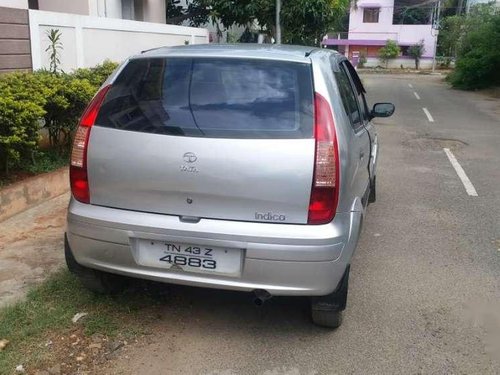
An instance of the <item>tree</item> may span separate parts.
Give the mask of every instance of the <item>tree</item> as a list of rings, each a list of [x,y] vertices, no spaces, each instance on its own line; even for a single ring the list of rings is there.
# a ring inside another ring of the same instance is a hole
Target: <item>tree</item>
[[[437,51],[438,55],[448,57],[456,57],[457,48],[458,48],[462,34],[462,31],[467,17],[463,16],[454,15],[443,19],[439,32],[438,41]]]
[[[282,6],[283,32],[283,39],[285,43],[311,45],[318,45],[321,41],[323,36],[337,24],[337,20],[341,18],[348,7],[350,2],[347,0],[289,0]],[[274,21],[269,20],[272,25]]]
[[[496,46],[500,45],[500,14],[494,5],[479,5],[474,7],[466,18],[460,32],[459,42],[456,48],[457,52],[457,57],[455,71],[448,76],[448,80],[456,87],[470,90],[484,88],[497,85],[500,85],[500,51]]]
[[[420,42],[416,44],[409,47],[408,52],[409,56],[413,58],[415,61],[415,66],[416,70],[418,70],[420,65],[420,60],[422,56],[425,51],[424,42],[422,39]]]
[[[271,36],[275,36],[275,0],[188,0],[187,6],[182,6],[178,0],[167,0],[167,23],[179,24],[186,21],[193,26],[199,26],[209,22],[222,29],[234,26],[243,26]],[[282,43],[316,45],[320,43],[322,38],[337,22],[349,7],[351,0],[288,0],[282,4],[281,18],[282,28]]]
[[[393,24],[427,24],[429,23],[432,7],[428,5],[426,0],[394,0]]]
[[[455,15],[461,15],[465,10],[466,5],[467,1],[465,0],[444,0],[441,4],[441,16],[444,18]]]
[[[384,63],[386,68],[388,67],[388,64],[391,59],[395,59],[400,53],[400,49],[396,42],[392,40],[388,39],[384,47],[380,48],[379,53],[379,59]]]

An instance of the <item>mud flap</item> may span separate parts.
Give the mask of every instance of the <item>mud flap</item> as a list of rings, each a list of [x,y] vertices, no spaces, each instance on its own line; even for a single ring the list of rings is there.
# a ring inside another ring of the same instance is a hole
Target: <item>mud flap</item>
[[[311,309],[321,311],[341,311],[345,310],[346,306],[348,290],[348,284],[350,268],[350,265],[348,265],[342,278],[338,285],[337,289],[329,295],[324,296],[312,297],[311,304]]]

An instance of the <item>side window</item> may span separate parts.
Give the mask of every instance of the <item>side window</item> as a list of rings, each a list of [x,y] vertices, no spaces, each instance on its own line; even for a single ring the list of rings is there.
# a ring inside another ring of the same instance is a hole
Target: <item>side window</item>
[[[364,122],[369,122],[369,112],[364,93],[366,92],[360,79],[356,71],[349,61],[345,61],[341,64],[344,65],[344,64],[351,78],[351,82],[355,89],[355,92],[357,97],[362,118]]]
[[[356,95],[351,84],[350,79],[343,65],[340,65],[340,71],[335,73],[335,75],[339,89],[341,95],[344,108],[350,119],[351,125],[356,133],[363,125],[363,121],[358,106]]]

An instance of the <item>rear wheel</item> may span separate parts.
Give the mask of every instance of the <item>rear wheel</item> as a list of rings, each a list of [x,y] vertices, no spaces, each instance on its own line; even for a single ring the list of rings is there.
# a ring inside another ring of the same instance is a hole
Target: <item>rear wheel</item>
[[[115,294],[124,290],[127,285],[127,280],[125,277],[104,272],[88,268],[81,265],[77,262],[73,255],[66,236],[65,237],[65,258],[68,269],[79,278],[80,281],[85,288],[97,294]]]
[[[327,311],[315,310],[313,309],[311,313],[313,323],[320,326],[331,328],[337,328],[341,325],[342,321],[343,313],[342,311]]]
[[[320,326],[331,328],[338,328],[342,323],[343,311],[346,307],[348,287],[348,283],[350,266],[348,265],[344,274],[336,290],[329,295],[317,297],[313,297],[311,301],[311,315],[313,323]]]
[[[126,284],[126,280],[122,277],[115,275],[96,270],[88,270],[91,272],[84,274],[77,274],[77,276],[84,287],[90,291],[99,294],[116,294],[122,292],[125,288]]]

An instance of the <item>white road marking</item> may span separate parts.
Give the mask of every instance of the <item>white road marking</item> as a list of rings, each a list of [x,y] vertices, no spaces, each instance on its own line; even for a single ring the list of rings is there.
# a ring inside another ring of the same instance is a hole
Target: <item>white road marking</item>
[[[427,117],[429,122],[434,122],[434,120],[432,116],[428,110],[428,109],[424,107],[425,108],[422,108]]]
[[[417,100],[420,100],[420,97],[417,92],[414,92],[414,94]]]
[[[447,148],[443,148],[443,149],[456,172],[463,184],[469,196],[478,196],[477,192],[474,187],[470,180],[466,174],[462,167],[457,160],[452,152]]]
[[[413,88],[413,85],[409,83],[408,86],[411,88]]]

